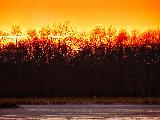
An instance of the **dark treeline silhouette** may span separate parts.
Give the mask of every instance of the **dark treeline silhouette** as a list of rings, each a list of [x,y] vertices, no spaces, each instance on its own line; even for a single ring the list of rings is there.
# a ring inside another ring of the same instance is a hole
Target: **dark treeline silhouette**
[[[54,36],[58,35],[60,36],[65,34],[58,34],[55,32],[53,37],[49,37],[49,34],[44,34],[40,33],[41,36],[36,35],[36,31],[31,31],[28,37],[21,41],[16,38],[16,43],[12,42],[6,43],[8,44],[1,43],[0,52],[0,97],[39,97],[78,96],[88,97],[93,96],[125,97],[153,97],[160,96],[160,30],[153,30],[141,33],[135,31],[130,34],[123,30],[116,34],[113,28],[109,28],[106,32],[105,28],[97,27],[91,32],[90,37],[86,38],[84,36],[86,35],[77,36],[71,35],[64,38],[55,38]],[[45,29],[44,31],[48,33],[48,29]]]

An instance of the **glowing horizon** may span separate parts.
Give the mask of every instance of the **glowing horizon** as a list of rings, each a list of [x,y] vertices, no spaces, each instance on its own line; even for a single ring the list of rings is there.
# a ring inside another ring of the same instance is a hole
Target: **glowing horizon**
[[[94,0],[90,1],[82,0],[74,1],[76,0],[63,0],[59,1],[55,0],[23,0],[25,1],[17,0],[6,0],[1,2],[0,13],[1,17],[0,24],[0,30],[9,32],[11,30],[11,26],[16,25],[21,25],[25,29],[40,29],[44,25],[52,25],[56,23],[62,23],[66,21],[70,21],[72,26],[80,30],[90,31],[96,24],[101,24],[108,27],[112,25],[119,29],[123,28],[128,30],[137,29],[146,30],[144,29],[160,28],[160,1],[158,0]]]

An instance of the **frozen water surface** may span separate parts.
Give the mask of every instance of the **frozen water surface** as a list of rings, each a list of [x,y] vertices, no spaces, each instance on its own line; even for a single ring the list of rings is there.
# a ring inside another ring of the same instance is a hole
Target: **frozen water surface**
[[[74,120],[78,119],[83,120],[93,120],[91,119],[97,120],[101,119],[105,120],[134,120],[132,119],[139,120],[160,120],[160,105],[20,105],[21,108],[15,109],[0,109],[0,120],[2,119],[17,120],[39,119],[50,120]]]

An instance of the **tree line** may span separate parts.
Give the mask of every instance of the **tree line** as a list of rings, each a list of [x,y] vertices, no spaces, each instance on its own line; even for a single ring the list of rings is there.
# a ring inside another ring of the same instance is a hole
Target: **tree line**
[[[44,26],[37,34],[36,30],[31,30],[27,31],[27,37],[18,38],[17,36],[21,36],[23,34],[21,31],[19,26],[14,26],[11,33],[16,38],[5,38],[4,36],[12,36],[8,34],[0,32],[3,36],[0,40],[0,97],[16,97],[39,96],[45,97],[48,96],[98,96],[121,97],[130,97],[159,96],[160,92],[159,82],[160,76],[160,30],[149,30],[142,32],[135,30],[130,33],[124,30],[116,31],[115,27],[110,27],[107,29],[101,26],[95,27],[89,34],[76,31],[66,23],[65,24],[55,25],[53,28],[49,26]]]

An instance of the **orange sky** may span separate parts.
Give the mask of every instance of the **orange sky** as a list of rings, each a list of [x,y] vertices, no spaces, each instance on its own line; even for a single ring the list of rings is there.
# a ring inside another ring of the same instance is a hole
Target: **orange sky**
[[[6,30],[10,29],[12,25],[20,25],[24,28],[29,28],[38,27],[42,25],[58,23],[66,21],[70,21],[72,25],[78,28],[87,30],[92,28],[96,24],[101,24],[107,26],[113,25],[116,27],[129,29],[135,29],[133,28],[142,29],[157,27],[160,27],[160,0],[0,0],[0,30]]]

